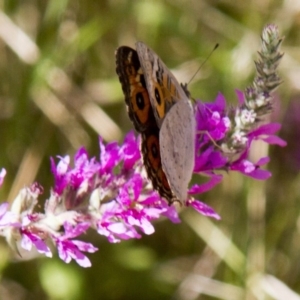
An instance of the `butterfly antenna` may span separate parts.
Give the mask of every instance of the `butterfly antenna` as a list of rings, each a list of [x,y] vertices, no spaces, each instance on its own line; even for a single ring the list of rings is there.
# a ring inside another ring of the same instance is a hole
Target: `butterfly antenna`
[[[218,42],[213,49],[211,51],[204,61],[203,61],[197,70],[186,85],[189,85],[191,82],[195,77],[199,71],[202,67],[207,61],[211,56],[214,51],[219,47],[219,46]]]

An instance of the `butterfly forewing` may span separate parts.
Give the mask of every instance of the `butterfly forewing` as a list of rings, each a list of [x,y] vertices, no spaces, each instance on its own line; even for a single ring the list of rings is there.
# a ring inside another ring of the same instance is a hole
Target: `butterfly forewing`
[[[156,53],[142,42],[137,42],[136,45],[137,51],[143,71],[144,71],[146,84],[154,114],[158,127],[160,128],[164,119],[166,115],[170,109],[175,103],[181,99],[186,96],[184,91],[174,76],[169,70]]]
[[[116,54],[116,71],[119,77],[125,97],[125,101],[128,109],[128,114],[134,125],[136,130],[140,132],[144,131],[148,126],[151,121],[151,117],[148,115],[153,114],[148,92],[146,86],[143,73],[137,53],[135,50],[129,47],[124,46],[117,49]]]

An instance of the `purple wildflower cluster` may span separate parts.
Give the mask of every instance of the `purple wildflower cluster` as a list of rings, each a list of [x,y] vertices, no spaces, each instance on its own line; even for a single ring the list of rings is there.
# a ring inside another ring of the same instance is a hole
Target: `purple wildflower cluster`
[[[69,156],[59,157],[58,164],[51,158],[51,167],[54,178],[54,185],[44,206],[44,212],[36,212],[38,198],[43,192],[43,188],[37,183],[21,190],[9,209],[8,203],[1,203],[0,208],[0,233],[16,251],[21,248],[29,251],[33,248],[48,257],[52,256],[49,243],[53,244],[57,250],[60,258],[68,264],[73,258],[81,267],[88,267],[92,264],[83,252],[94,253],[97,249],[92,244],[76,239],[90,228],[104,236],[112,243],[134,238],[140,238],[142,233],[150,235],[154,232],[153,221],[163,216],[175,223],[180,222],[175,205],[170,205],[152,189],[146,175],[140,153],[140,138],[129,132],[120,146],[116,141],[105,145],[100,137],[100,155],[98,159],[89,157],[86,149],[82,148],[77,151],[72,165]],[[209,179],[206,183],[193,185],[188,192],[190,196],[184,203],[205,216],[220,219],[219,215],[208,205],[191,196],[203,193],[211,189],[222,180],[222,175],[215,171],[235,171],[259,180],[264,180],[270,177],[271,173],[260,168],[270,160],[265,156],[254,163],[248,160],[249,149],[253,141],[261,140],[269,144],[284,146],[285,142],[274,134],[281,128],[279,124],[273,123],[259,125],[256,110],[249,106],[244,93],[238,91],[237,95],[239,104],[234,111],[227,109],[224,96],[220,93],[213,103],[196,102],[194,107],[197,126],[195,161],[194,173],[204,175]],[[264,106],[264,99],[260,94],[259,103],[254,104],[261,110]],[[0,175],[0,185],[2,185],[6,170],[1,170]],[[267,27],[264,35],[273,34],[274,28]],[[265,99],[270,107],[270,96],[264,90]],[[251,101],[255,100],[252,96]]]
[[[262,157],[258,162],[254,163],[248,160],[249,152],[252,142],[257,140],[261,140],[269,144],[283,146],[287,145],[285,141],[274,134],[281,128],[281,124],[275,123],[263,124],[244,135],[245,143],[245,147],[236,153],[233,160],[231,157],[232,152],[226,152],[222,147],[232,126],[231,121],[226,110],[226,100],[220,92],[214,103],[208,103],[196,102],[196,111],[197,129],[195,166],[194,173],[203,173],[211,178],[210,183],[200,186],[195,186],[190,189],[190,194],[196,194],[204,192],[213,187],[222,180],[222,175],[214,173],[216,170],[237,171],[245,175],[258,180],[263,180],[267,179],[272,175],[269,171],[261,169],[262,166],[269,162],[269,157]],[[239,91],[236,92],[240,106],[244,105],[244,94]]]
[[[51,159],[52,170],[55,182],[51,194],[44,207],[44,214],[33,211],[38,202],[38,196],[44,191],[38,184],[34,184],[30,187],[22,189],[9,210],[7,203],[2,204],[0,208],[1,213],[0,218],[1,233],[5,236],[12,247],[16,248],[19,241],[22,248],[30,251],[33,245],[40,252],[51,258],[52,254],[45,241],[51,240],[58,250],[60,258],[68,263],[73,259],[80,265],[84,267],[90,266],[90,260],[81,252],[94,252],[98,249],[89,243],[74,239],[91,228],[95,229],[100,234],[106,236],[109,241],[113,243],[133,238],[140,238],[142,233],[151,234],[155,231],[151,222],[163,215],[176,223],[180,221],[174,206],[170,206],[153,191],[145,191],[144,186],[149,183],[142,171],[142,163],[139,148],[139,141],[131,131],[125,138],[124,143],[120,146],[115,142],[105,145],[100,138],[100,146],[101,152],[99,160],[89,159],[87,151],[83,148],[79,149],[74,158],[74,166],[70,167],[70,156],[61,157],[57,164]]]

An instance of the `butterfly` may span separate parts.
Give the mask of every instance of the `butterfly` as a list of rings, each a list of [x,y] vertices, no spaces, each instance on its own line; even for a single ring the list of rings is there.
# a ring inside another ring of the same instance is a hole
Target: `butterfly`
[[[116,51],[116,70],[122,87],[129,116],[136,130],[140,133],[142,138],[141,149],[146,172],[155,190],[171,204],[175,201],[184,202],[187,198],[187,191],[194,167],[195,145],[195,120],[193,107],[189,99],[187,90],[179,83],[155,52],[142,42],[136,42],[136,50],[126,46],[119,47]]]

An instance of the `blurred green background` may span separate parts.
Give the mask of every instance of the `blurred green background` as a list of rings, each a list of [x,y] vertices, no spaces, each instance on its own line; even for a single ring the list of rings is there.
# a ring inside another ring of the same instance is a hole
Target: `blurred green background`
[[[212,101],[220,90],[232,105],[236,105],[235,88],[242,90],[251,83],[255,74],[254,60],[260,47],[261,30],[267,23],[276,23],[285,39],[282,49],[285,53],[279,72],[284,81],[275,94],[276,104],[271,119],[283,124],[280,136],[287,140],[289,146],[282,148],[255,144],[251,156],[253,160],[269,153],[271,161],[268,167],[274,175],[266,182],[260,182],[234,174],[226,174],[223,183],[207,194],[201,195],[201,199],[215,208],[222,217],[221,221],[210,220],[186,208],[181,211],[182,223],[175,225],[165,220],[155,223],[156,232],[139,240],[125,241],[119,244],[109,244],[105,238],[92,232],[84,238],[100,248],[98,252],[90,256],[92,268],[82,269],[74,261],[68,265],[57,259],[18,257],[7,246],[4,240],[0,240],[0,299],[8,300],[31,299],[185,299],[224,299],[228,300],[253,299],[300,299],[300,179],[299,175],[300,161],[300,66],[300,2],[291,0],[281,1],[259,0],[242,1],[224,0],[173,0],[169,1],[85,0],[70,1],[64,0],[1,0],[0,6],[0,135],[2,140],[0,150],[0,166],[6,168],[8,173],[1,191],[1,201],[12,201],[22,187],[36,181],[45,187],[44,200],[48,197],[53,181],[50,171],[49,157],[74,153],[83,144],[92,156],[99,156],[97,135],[103,136],[106,141],[121,140],[132,127],[127,115],[122,92],[115,70],[114,50],[121,45],[133,46],[137,40],[143,41],[156,51],[181,82],[187,82],[216,44],[221,44],[188,87],[194,97],[206,101]]]

